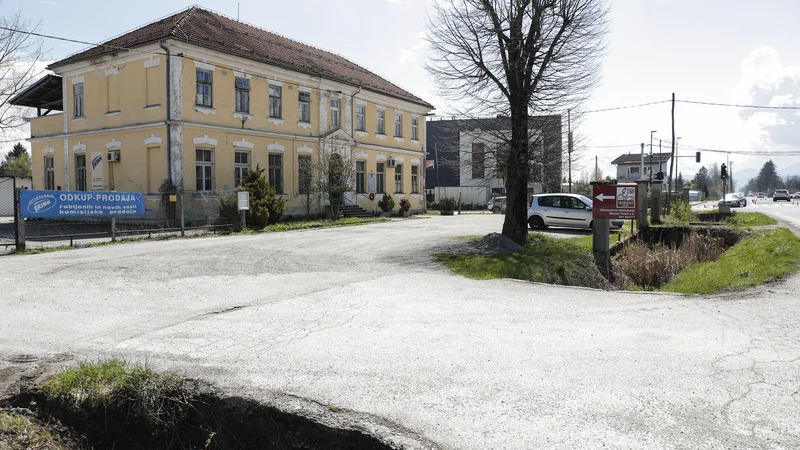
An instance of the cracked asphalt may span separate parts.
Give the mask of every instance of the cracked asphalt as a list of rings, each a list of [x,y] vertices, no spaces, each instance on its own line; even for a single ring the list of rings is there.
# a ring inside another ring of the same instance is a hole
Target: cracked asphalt
[[[461,278],[434,264],[430,255],[460,244],[454,237],[499,231],[503,218],[497,215],[467,215],[459,217],[433,217],[374,225],[323,230],[129,244],[0,259],[0,369],[43,361],[72,361],[103,356],[119,356],[208,379],[232,393],[243,394],[333,425],[357,428],[404,448],[514,449],[527,448],[722,449],[800,449],[800,276],[752,290],[709,297],[596,291],[503,280],[477,281]]]

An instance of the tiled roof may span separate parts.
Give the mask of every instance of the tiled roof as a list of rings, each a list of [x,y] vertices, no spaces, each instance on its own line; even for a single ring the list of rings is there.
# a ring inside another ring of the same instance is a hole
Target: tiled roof
[[[629,164],[639,164],[641,161],[641,153],[628,153],[630,154],[625,154],[618,157],[611,162],[612,165]],[[671,158],[671,153],[652,153],[652,163],[663,163],[667,161]],[[649,152],[645,152],[644,157],[645,165],[650,164],[651,161]]]
[[[115,52],[120,48],[131,48],[171,38],[195,45],[290,70],[347,84],[432,108],[430,104],[374,73],[340,56],[229,18],[198,7],[193,7],[144,26],[52,64],[53,68]]]

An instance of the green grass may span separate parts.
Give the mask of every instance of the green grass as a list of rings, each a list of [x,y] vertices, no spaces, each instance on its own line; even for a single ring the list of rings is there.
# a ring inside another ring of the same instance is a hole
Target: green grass
[[[186,406],[193,396],[183,377],[176,374],[158,372],[147,366],[141,365],[131,365],[120,359],[109,359],[95,362],[83,362],[74,367],[63,369],[42,384],[41,390],[49,400],[70,407],[79,407],[125,403],[129,403],[131,416],[143,422],[155,425],[174,423],[184,412]]]
[[[267,226],[264,231],[271,232],[281,232],[299,230],[337,227],[370,224],[390,221],[388,218],[378,217],[371,217],[369,218],[344,218],[334,221],[326,219],[302,221],[280,222],[276,224]]]
[[[757,286],[765,282],[782,278],[800,269],[800,239],[787,229],[781,228],[774,230],[755,232],[730,249],[718,261],[692,264],[680,273],[669,283],[660,290],[690,294],[699,294]]]
[[[64,448],[63,443],[56,437],[44,426],[28,417],[11,412],[0,410],[0,449],[42,449],[40,450],[60,449]]]
[[[481,280],[500,278],[511,278],[535,282],[558,284],[600,287],[604,285],[604,281],[595,267],[590,249],[591,241],[588,247],[582,239],[553,238],[537,233],[529,235],[522,252],[504,255],[450,254],[434,254],[435,261],[447,267],[456,273],[469,278]]]
[[[763,226],[776,225],[778,221],[762,213],[754,212],[738,212],[726,220],[729,225],[741,228]]]

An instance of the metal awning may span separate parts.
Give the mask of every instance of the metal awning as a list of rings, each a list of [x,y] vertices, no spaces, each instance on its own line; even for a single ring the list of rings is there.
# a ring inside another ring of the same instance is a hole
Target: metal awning
[[[62,77],[55,75],[46,75],[13,97],[8,103],[18,106],[33,107],[37,108],[38,115],[42,115],[42,110],[46,110],[45,114],[52,110],[63,111],[62,90]]]

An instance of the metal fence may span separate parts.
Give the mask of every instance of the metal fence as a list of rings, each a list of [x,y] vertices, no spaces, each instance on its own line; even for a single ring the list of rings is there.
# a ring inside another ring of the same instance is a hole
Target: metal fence
[[[145,202],[145,214],[141,216],[112,218],[106,217],[31,218],[23,219],[25,248],[29,250],[63,246],[85,246],[113,241],[136,239],[155,239],[176,236],[190,236],[214,233],[226,232],[232,229],[238,215],[236,210],[228,210],[228,214],[221,213],[220,206],[225,198],[235,202],[235,192],[230,190],[225,191],[184,191],[143,194]],[[8,218],[0,218],[0,252],[8,252],[16,248],[15,241],[16,237],[13,216]],[[0,202],[8,202],[3,195]],[[13,194],[11,199],[13,211]]]

